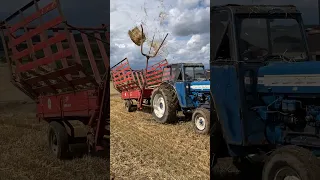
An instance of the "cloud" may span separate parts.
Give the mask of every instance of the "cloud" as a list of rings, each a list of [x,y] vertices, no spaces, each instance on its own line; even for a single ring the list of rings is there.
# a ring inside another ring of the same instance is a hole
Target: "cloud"
[[[172,30],[175,35],[182,36],[186,36],[192,34],[202,33],[206,33],[210,31],[210,24],[207,22],[210,22],[210,8],[208,7],[206,8],[202,8],[187,10],[171,9],[170,11],[170,15],[169,26]]]
[[[140,47],[134,45],[128,35],[128,30],[142,23],[148,39],[151,40],[154,34],[156,42],[161,41],[167,33],[169,34],[160,53],[162,55],[149,62],[156,62],[157,60],[166,58],[170,63],[189,62],[201,62],[207,65],[209,64],[210,46],[210,21],[209,0],[180,0],[176,1],[164,0],[156,0],[156,1],[140,0],[132,1],[123,0],[111,1],[111,18],[110,28],[111,34],[111,40],[110,44],[111,48],[110,53],[111,66],[115,64],[126,57],[128,58],[131,66],[135,69],[140,69],[145,68],[145,57],[142,56],[140,52]],[[148,50],[146,46],[144,50]]]

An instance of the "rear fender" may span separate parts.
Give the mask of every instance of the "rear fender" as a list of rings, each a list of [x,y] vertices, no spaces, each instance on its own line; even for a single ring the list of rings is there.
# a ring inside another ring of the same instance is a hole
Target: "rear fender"
[[[159,84],[159,86],[153,90],[152,95],[154,92],[155,91],[161,86],[165,84],[168,85],[170,85],[175,91],[175,92],[177,95],[179,102],[179,106],[180,110],[182,106],[181,105],[181,98],[177,92],[178,92],[176,88],[173,84],[174,83],[168,82],[161,82],[163,83]]]

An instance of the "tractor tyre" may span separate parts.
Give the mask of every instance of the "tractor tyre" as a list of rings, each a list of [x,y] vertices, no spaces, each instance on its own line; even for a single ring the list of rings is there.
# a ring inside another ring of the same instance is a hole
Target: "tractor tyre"
[[[127,111],[128,112],[132,112],[132,108],[133,104],[131,100],[125,100],[125,108]]]
[[[210,130],[210,111],[204,108],[198,108],[193,112],[192,119],[195,131],[200,134],[205,134],[205,135],[209,134]]]
[[[155,120],[160,123],[172,123],[176,121],[177,121],[177,112],[179,105],[179,103],[177,95],[174,88],[171,85],[167,84],[163,84],[156,88],[153,92],[151,98],[152,109],[152,114]]]
[[[49,125],[48,136],[49,147],[54,156],[59,159],[64,159],[68,157],[69,149],[69,145],[68,140],[69,136],[66,129],[63,125],[64,124],[55,121],[51,121]]]
[[[320,175],[320,167],[319,160],[314,156],[312,152],[307,149],[298,146],[288,145],[289,146],[284,146],[277,149],[268,157],[263,169],[262,176],[262,180],[269,180],[288,179],[311,180],[315,180],[319,179]]]

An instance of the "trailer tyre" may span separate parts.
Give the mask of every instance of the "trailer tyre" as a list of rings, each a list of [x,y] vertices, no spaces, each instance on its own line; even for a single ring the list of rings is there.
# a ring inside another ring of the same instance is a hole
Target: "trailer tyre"
[[[210,111],[204,108],[197,108],[194,112],[192,116],[192,119],[194,127],[196,132],[200,134],[209,134],[210,130]]]
[[[132,108],[133,104],[131,100],[126,100],[125,103],[125,107],[128,112],[132,112]]]
[[[61,159],[67,158],[68,154],[69,145],[68,142],[68,134],[65,127],[61,124],[55,121],[51,122],[50,122],[49,126],[48,137],[49,146],[52,152],[56,158]]]
[[[174,88],[171,85],[167,84],[163,84],[158,87],[158,88],[154,90],[151,97],[151,101],[153,110],[152,109],[152,114],[155,120],[160,123],[172,123],[176,121],[177,119],[177,111],[179,104],[177,95]]]
[[[262,180],[267,180],[290,179],[305,180],[314,180],[319,179],[320,175],[319,172],[320,168],[319,161],[312,153],[312,152],[306,149],[296,146],[291,145],[289,146],[285,146],[275,150],[268,158],[264,166],[262,176]]]

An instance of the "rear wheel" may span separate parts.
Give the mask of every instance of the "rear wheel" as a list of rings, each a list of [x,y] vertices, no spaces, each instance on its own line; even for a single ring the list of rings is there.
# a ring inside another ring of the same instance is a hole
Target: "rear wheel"
[[[178,99],[175,90],[171,85],[167,84],[163,84],[158,87],[158,88],[154,90],[151,99],[152,107],[153,109],[152,114],[155,120],[160,123],[171,123],[177,120]]]
[[[319,161],[312,153],[312,152],[306,149],[297,146],[293,146],[285,146],[275,150],[269,157],[263,169],[262,180],[290,180],[288,179],[297,180],[315,180],[320,178],[319,169],[320,171]]]
[[[192,116],[192,120],[194,125],[195,131],[200,134],[209,134],[210,130],[210,111],[204,108],[199,108],[195,110]]]
[[[68,141],[68,134],[65,127],[61,124],[55,121],[51,122],[50,121],[49,128],[48,137],[49,147],[56,158],[61,159],[63,159],[67,157],[68,155],[69,146]]]

